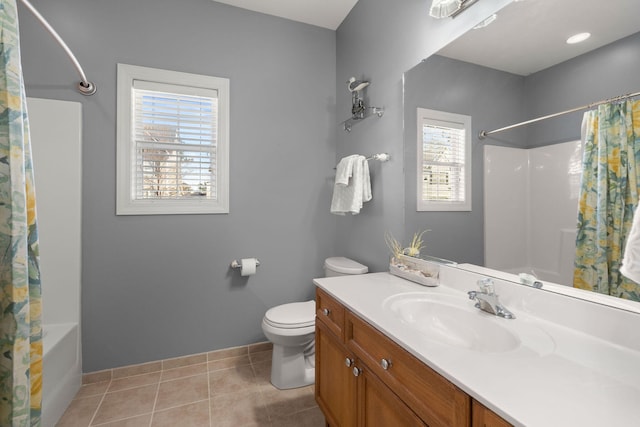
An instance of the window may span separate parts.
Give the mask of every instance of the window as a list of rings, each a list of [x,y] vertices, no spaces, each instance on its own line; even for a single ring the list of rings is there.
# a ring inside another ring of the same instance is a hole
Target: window
[[[471,117],[462,115],[418,108],[417,169],[417,211],[471,211]]]
[[[229,79],[134,66],[118,63],[117,206],[117,215],[228,213]]]

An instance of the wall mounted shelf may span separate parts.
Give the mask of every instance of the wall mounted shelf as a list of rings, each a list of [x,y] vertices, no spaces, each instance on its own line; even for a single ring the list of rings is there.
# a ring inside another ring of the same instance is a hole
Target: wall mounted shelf
[[[369,117],[376,116],[379,118],[383,116],[384,112],[384,108],[378,107],[366,107],[364,113],[362,117],[359,115],[355,115],[346,120],[340,123],[342,124],[345,131],[351,132],[353,125]]]

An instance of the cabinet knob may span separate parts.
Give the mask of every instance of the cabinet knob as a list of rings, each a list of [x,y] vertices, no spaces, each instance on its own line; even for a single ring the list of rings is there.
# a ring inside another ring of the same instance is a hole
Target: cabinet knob
[[[354,366],[352,371],[354,376],[357,377],[361,374],[362,370],[355,366]]]
[[[391,361],[383,358],[380,363],[381,367],[385,370],[388,370],[392,365]]]
[[[324,308],[323,310],[322,308],[322,313],[326,316],[328,316],[330,314],[330,310],[328,308]]]
[[[348,357],[345,359],[345,363],[346,367],[351,367],[354,361]]]

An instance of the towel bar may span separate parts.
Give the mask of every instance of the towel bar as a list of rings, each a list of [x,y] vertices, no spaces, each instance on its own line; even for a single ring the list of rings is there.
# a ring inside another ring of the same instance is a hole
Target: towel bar
[[[390,155],[387,153],[379,153],[370,156],[365,158],[365,160],[369,161],[370,160],[377,160],[381,162],[386,162],[390,160]],[[335,170],[338,168],[334,167],[333,169]]]

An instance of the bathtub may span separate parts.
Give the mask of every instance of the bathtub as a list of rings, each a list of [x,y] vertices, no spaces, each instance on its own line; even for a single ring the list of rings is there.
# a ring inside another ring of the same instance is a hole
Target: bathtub
[[[42,427],[53,427],[69,405],[81,386],[81,370],[79,329],[76,323],[61,323],[59,324],[44,324],[43,329],[43,384]]]
[[[550,282],[563,285],[572,286],[572,275],[570,280],[562,280],[560,273],[553,271],[527,266],[528,267],[512,268],[505,268],[500,270],[505,272],[517,275],[521,273],[526,273],[534,275],[538,280],[545,282]]]

